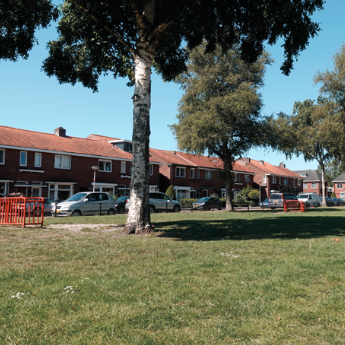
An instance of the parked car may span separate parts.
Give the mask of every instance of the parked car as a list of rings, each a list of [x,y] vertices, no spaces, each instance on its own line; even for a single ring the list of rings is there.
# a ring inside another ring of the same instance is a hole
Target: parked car
[[[345,205],[345,200],[341,198],[333,198],[333,200],[336,204],[337,202],[337,206],[344,205]]]
[[[149,207],[150,213],[153,213],[157,211],[167,211],[180,212],[182,208],[181,203],[172,199],[168,196],[165,194],[161,192],[150,192],[149,195]],[[127,212],[129,208],[130,199],[127,199],[125,208]]]
[[[109,193],[101,192],[81,192],[76,194],[75,194],[68,199],[60,203],[53,205],[52,210],[52,215],[63,216],[72,216],[93,215],[106,214],[111,215],[115,214],[115,205],[113,197]]]
[[[334,200],[330,197],[326,197],[326,206],[334,206],[335,204],[334,205]],[[322,202],[323,198],[320,198],[320,203],[322,206]]]
[[[219,198],[217,197],[204,197],[202,198],[201,198],[195,202],[193,202],[192,206],[193,210],[198,210],[202,209],[204,210],[208,210],[216,208],[216,209],[221,210],[222,208],[222,204]]]
[[[26,214],[30,214],[29,213],[32,215],[39,216],[40,218],[42,211],[42,207],[40,207],[40,203],[36,202],[32,201],[34,202],[27,202],[26,205]],[[44,197],[44,214],[51,214],[51,212],[53,205],[57,202],[47,197]],[[25,206],[21,206],[22,209]]]
[[[317,194],[311,193],[304,193],[298,195],[297,198],[299,201],[303,201],[304,202],[306,207],[311,207],[311,206],[315,207],[320,206],[320,198]]]
[[[287,200],[297,200],[297,198],[294,194],[288,193],[273,193],[270,195],[269,202],[269,206],[271,209],[276,208],[283,208],[284,206],[284,201]]]
[[[117,199],[116,198],[115,205],[115,209],[117,213],[123,213],[127,210],[125,208],[126,202],[129,198],[129,196],[122,196]]]
[[[263,208],[268,208],[269,206],[269,199],[267,198],[262,202],[260,203],[260,207]]]

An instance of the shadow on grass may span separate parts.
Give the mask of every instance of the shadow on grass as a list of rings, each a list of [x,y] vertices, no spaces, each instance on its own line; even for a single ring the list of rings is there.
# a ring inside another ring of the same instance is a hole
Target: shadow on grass
[[[327,236],[345,236],[345,226],[344,217],[337,214],[339,209],[325,209],[317,209],[317,214],[313,215],[313,210],[303,214],[285,215],[281,217],[277,216],[277,211],[268,212],[260,211],[268,217],[258,216],[259,211],[252,215],[252,211],[248,212],[240,218],[228,219],[216,219],[208,220],[206,219],[184,220],[164,222],[158,222],[156,229],[159,237],[175,238],[179,240],[192,240],[199,241],[222,240],[226,239],[235,240],[264,239],[268,238],[273,239],[292,239],[299,238],[303,239]],[[328,216],[323,216],[324,211],[328,213]]]

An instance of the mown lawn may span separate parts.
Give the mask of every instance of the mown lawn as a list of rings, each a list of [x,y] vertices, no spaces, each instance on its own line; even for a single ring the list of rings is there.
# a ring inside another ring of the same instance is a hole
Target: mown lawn
[[[105,223],[125,225],[126,215],[97,217],[49,218],[45,220],[45,228],[27,229],[0,226],[0,344],[239,344],[345,344],[345,211],[339,207],[309,210],[306,214],[264,211],[254,212],[202,212],[171,214],[154,214],[152,218],[156,231],[150,236],[118,236],[118,226],[107,232],[104,227],[94,230],[89,224]],[[81,231],[72,231],[62,225],[72,223],[86,223]],[[52,224],[62,224],[61,228],[48,228]]]

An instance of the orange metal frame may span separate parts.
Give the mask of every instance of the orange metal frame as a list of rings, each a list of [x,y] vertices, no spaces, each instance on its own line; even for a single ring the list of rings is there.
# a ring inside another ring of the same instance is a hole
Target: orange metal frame
[[[41,225],[43,228],[44,208],[44,199],[40,197],[19,197],[9,198],[0,198],[0,224],[7,225],[22,225],[23,229],[27,225]]]
[[[297,200],[288,200],[284,201],[284,212],[292,211],[296,211],[305,212],[305,203]]]

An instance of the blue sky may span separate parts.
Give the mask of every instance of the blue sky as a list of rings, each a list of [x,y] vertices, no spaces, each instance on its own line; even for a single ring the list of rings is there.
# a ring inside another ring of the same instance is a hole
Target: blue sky
[[[47,30],[41,30],[36,34],[40,44],[31,51],[28,59],[15,62],[1,61],[0,69],[1,125],[42,132],[53,133],[55,128],[60,126],[65,128],[68,136],[85,137],[92,133],[126,139],[132,139],[132,101],[133,89],[126,87],[126,79],[114,79],[111,75],[100,78],[99,93],[94,93],[80,85],[59,84],[55,77],[49,78],[41,71],[42,62],[47,55],[46,42],[57,37],[54,27]],[[333,69],[333,56],[345,41],[345,28],[344,24],[345,0],[328,0],[324,6],[324,10],[315,14],[313,20],[320,22],[322,31],[310,43],[306,50],[301,53],[289,77],[284,76],[279,69],[283,60],[283,51],[279,44],[267,48],[275,62],[267,68],[264,87],[262,93],[264,105],[263,114],[271,114],[281,111],[290,114],[295,101],[317,98],[319,87],[313,83],[313,78],[317,71]],[[153,74],[152,81],[151,133],[150,146],[158,149],[171,150],[177,149],[177,145],[168,126],[176,121],[177,107],[182,94],[179,86],[173,83],[164,83],[158,75]],[[287,160],[283,154],[268,150],[258,149],[249,151],[247,157],[263,160],[275,165],[284,162],[290,170],[317,169],[317,162],[305,163],[302,157]]]

